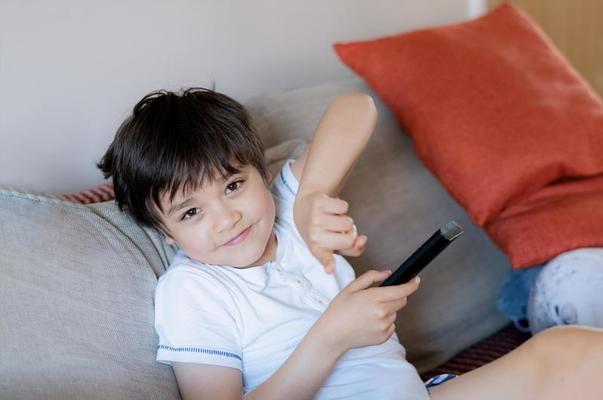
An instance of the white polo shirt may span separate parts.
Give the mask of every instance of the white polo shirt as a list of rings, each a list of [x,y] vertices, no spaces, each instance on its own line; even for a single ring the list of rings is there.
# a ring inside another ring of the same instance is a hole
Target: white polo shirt
[[[342,256],[335,255],[335,274],[327,274],[322,266],[310,252],[295,226],[293,218],[293,206],[298,183],[290,168],[292,160],[288,160],[274,180],[271,188],[276,204],[276,219],[274,227],[277,238],[276,259],[261,266],[240,269],[228,266],[207,264],[195,261],[179,250],[166,272],[160,277],[155,294],[155,328],[159,337],[156,361],[169,364],[173,361],[216,365],[239,369],[242,373],[244,393],[251,392],[277,371],[299,344],[312,326],[321,316],[334,296],[355,278],[354,270]],[[380,345],[351,349],[343,354],[314,399],[428,399],[428,394],[416,370],[405,358],[405,350],[394,333],[386,342]]]

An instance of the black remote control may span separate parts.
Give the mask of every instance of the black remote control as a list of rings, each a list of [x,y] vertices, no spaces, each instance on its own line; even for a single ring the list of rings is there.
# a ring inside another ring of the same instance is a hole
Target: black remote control
[[[451,221],[443,226],[437,231],[386,279],[380,286],[388,286],[406,283],[412,279],[455,239],[463,233],[463,229],[456,221]]]

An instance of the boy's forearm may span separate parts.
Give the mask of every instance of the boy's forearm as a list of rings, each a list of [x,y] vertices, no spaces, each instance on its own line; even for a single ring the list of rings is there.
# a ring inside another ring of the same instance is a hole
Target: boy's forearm
[[[324,381],[330,374],[340,356],[344,353],[335,347],[328,344],[322,337],[316,323],[283,365],[268,379],[254,390],[244,396],[244,400],[269,400],[273,399],[302,400],[309,400],[313,399]]]
[[[310,145],[310,149],[300,182],[299,189],[300,194],[315,192],[325,193],[332,197],[337,197],[352,167],[370,139],[377,120],[377,111],[373,99],[364,93],[348,93],[339,96],[332,102],[320,121]]]

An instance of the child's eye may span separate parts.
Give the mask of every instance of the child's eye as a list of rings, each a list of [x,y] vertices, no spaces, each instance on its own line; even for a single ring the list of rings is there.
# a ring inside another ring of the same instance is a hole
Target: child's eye
[[[198,208],[191,208],[193,209],[189,209],[182,217],[181,220],[184,220],[189,219],[198,214],[199,210]]]
[[[243,184],[244,180],[240,180],[232,182],[227,186],[227,190],[228,189],[230,188],[233,191],[238,190],[242,184]],[[241,185],[236,185],[239,184]]]

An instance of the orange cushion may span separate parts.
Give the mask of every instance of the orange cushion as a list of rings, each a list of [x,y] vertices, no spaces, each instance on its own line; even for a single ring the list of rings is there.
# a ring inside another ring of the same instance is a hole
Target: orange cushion
[[[526,199],[509,207],[494,220],[486,225],[486,230],[490,236],[508,255],[512,265],[517,268],[529,267],[546,261],[563,252],[573,249],[587,247],[603,247],[603,176],[586,179],[572,180],[547,186]]]
[[[570,238],[559,243],[556,236],[545,242],[540,234],[563,219],[568,209],[557,209],[558,217],[550,217],[545,203],[559,201],[559,193],[548,201],[546,196],[529,206],[521,205],[546,187],[570,180],[592,178],[603,173],[603,103],[555,47],[538,26],[525,13],[509,3],[505,3],[489,13],[472,21],[410,32],[368,41],[335,44],[335,49],[341,59],[366,80],[393,112],[401,126],[413,139],[416,152],[428,168],[437,176],[448,191],[467,211],[475,223],[485,228],[491,236],[508,254],[514,267],[523,267],[546,261],[561,252],[586,244],[593,246],[603,246],[603,235],[595,235],[595,226],[603,227],[603,219],[584,221],[590,218],[588,213],[580,210],[580,202],[575,203],[571,227],[561,227]],[[531,234],[526,236],[522,224],[515,224],[524,217],[517,214],[513,223],[503,228],[518,209],[540,215],[533,223]],[[598,193],[587,184],[580,185],[591,195]],[[520,240],[522,251],[508,244]],[[581,198],[572,192],[572,201]]]

